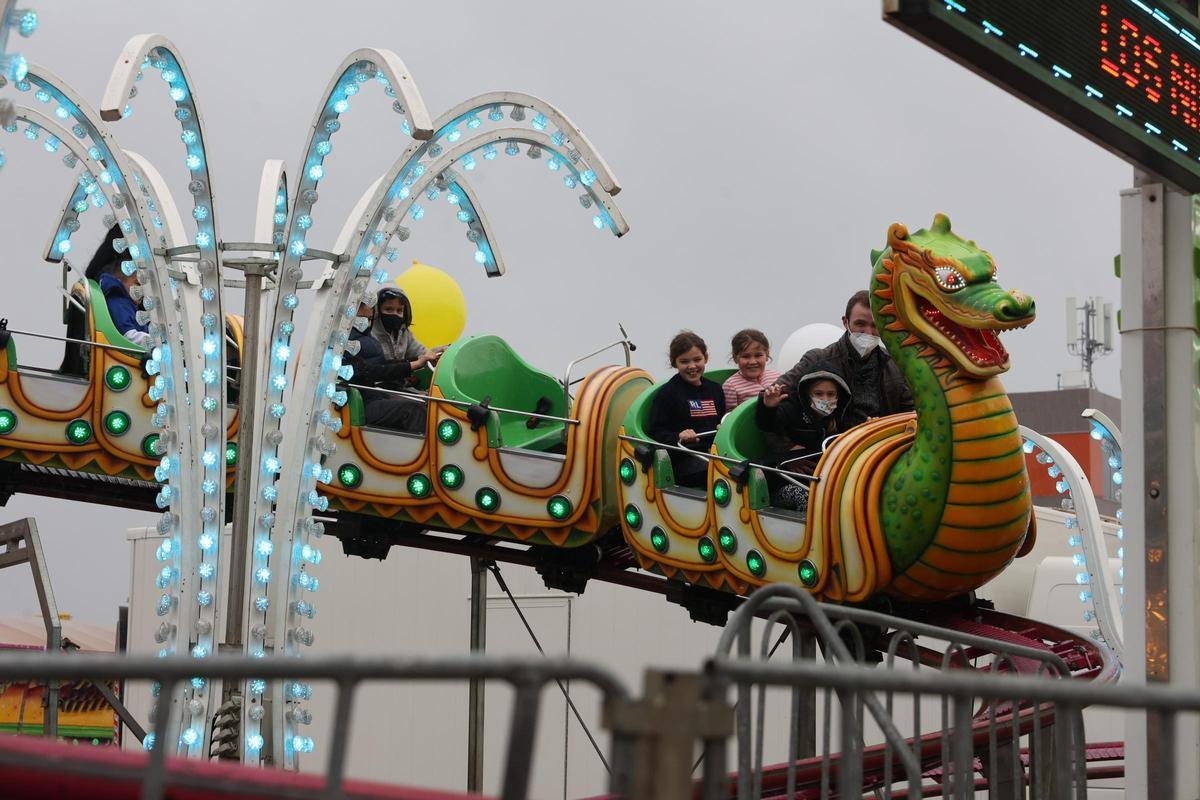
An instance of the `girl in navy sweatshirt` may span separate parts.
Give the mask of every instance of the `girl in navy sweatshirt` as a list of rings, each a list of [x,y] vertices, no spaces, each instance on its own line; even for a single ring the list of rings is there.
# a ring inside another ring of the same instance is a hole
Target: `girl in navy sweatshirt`
[[[702,377],[709,357],[704,339],[690,331],[682,331],[673,338],[669,347],[670,365],[678,372],[655,395],[651,404],[648,429],[652,438],[664,444],[682,446],[706,453],[712,442],[711,432],[715,431],[726,411],[724,394],[721,385]],[[670,451],[677,484],[692,487],[704,487],[707,474],[707,461],[678,451]]]

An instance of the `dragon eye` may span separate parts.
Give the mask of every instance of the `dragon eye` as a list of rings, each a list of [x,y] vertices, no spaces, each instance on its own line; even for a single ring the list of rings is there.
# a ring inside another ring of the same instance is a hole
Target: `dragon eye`
[[[965,287],[966,282],[958,271],[950,267],[937,267],[934,271],[935,279],[943,290],[953,292]]]

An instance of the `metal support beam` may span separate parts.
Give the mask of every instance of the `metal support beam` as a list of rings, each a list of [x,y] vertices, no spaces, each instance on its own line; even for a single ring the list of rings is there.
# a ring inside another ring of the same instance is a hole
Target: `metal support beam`
[[[61,651],[61,623],[35,520],[30,517],[0,526],[0,568],[29,563],[46,632],[46,653],[57,653]],[[57,738],[57,727],[60,681],[52,680],[46,682],[46,690],[43,696],[43,734],[49,738]]]
[[[1125,664],[1128,681],[1196,686],[1200,681],[1200,652],[1194,634],[1200,615],[1200,591],[1194,574],[1200,545],[1195,521],[1200,510],[1200,474],[1194,456],[1197,399],[1195,294],[1193,197],[1169,188],[1153,176],[1138,175],[1137,188],[1121,193],[1122,336],[1123,340],[1122,396],[1125,427],[1123,502],[1125,517],[1125,546],[1131,554],[1125,579],[1125,652],[1130,655]],[[1200,796],[1200,774],[1193,754],[1200,748],[1200,726],[1193,720],[1180,721],[1172,735],[1153,711],[1130,722],[1126,732],[1129,794],[1150,797]]]
[[[255,420],[257,401],[257,380],[260,344],[259,335],[263,280],[275,264],[271,263],[244,263],[242,267],[246,280],[241,370],[242,378],[239,394],[239,441],[245,445],[236,466],[235,499],[230,556],[228,601],[225,608],[226,624],[224,643],[229,649],[242,647],[246,600],[245,591],[248,569],[247,552],[249,538],[253,528],[252,517],[255,499],[246,488],[251,485],[252,471],[258,467],[251,456],[256,435]]]
[[[467,792],[482,793],[483,787],[485,700],[485,682],[477,677],[469,682]],[[487,561],[473,556],[470,560],[471,570],[470,616],[470,650],[473,654],[486,652],[487,578]]]

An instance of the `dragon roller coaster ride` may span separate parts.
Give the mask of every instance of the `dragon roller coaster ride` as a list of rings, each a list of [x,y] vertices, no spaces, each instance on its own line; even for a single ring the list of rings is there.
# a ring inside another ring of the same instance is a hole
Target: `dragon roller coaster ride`
[[[996,334],[1033,320],[1033,300],[998,285],[992,255],[957,235],[941,214],[927,230],[891,226],[884,250],[872,254],[872,302],[885,343],[914,389],[918,411],[874,421],[830,442],[810,478],[764,466],[765,444],[748,405],[731,412],[708,454],[708,483],[702,491],[676,487],[667,448],[645,434],[650,401],[661,386],[629,363],[632,344],[624,337],[590,356],[621,348],[625,363],[589,371],[573,394],[572,363],[561,380],[529,365],[496,336],[469,336],[451,345],[426,380],[428,417],[423,435],[369,428],[351,367],[343,363],[360,302],[370,302],[428,203],[445,198],[488,276],[504,274],[504,258],[469,180],[474,170],[503,155],[541,160],[573,192],[596,228],[621,237],[629,228],[614,199],[621,187],[593,145],[558,108],[531,95],[505,91],[472,97],[433,119],[402,60],[386,49],[356,49],[340,64],[321,97],[295,178],[277,161],[265,162],[257,201],[254,242],[223,242],[195,84],[176,46],[159,34],[131,38],[119,57],[97,111],[44,67],[7,57],[6,78],[28,102],[12,105],[3,128],[58,156],[73,174],[44,256],[61,263],[84,214],[95,208],[122,231],[114,243],[153,342],[142,349],[115,329],[98,286],[82,275],[67,292],[79,324],[76,373],[54,375],[19,364],[13,331],[0,331],[0,461],[4,490],[56,495],[49,475],[109,503],[159,509],[158,655],[204,659],[231,649],[253,657],[296,656],[311,642],[321,538],[328,521],[347,548],[408,544],[536,565],[550,583],[578,590],[594,576],[680,596],[698,618],[719,619],[752,589],[771,583],[790,583],[823,600],[904,608],[966,596],[1031,548],[1035,534],[1025,456],[1034,452],[1074,504],[1080,598],[1110,647],[1120,653],[1120,600],[1109,570],[1097,513],[1080,466],[1055,442],[1018,426],[998,377],[1010,364]],[[315,743],[302,733],[312,688],[299,681],[196,679],[156,698],[170,704],[169,725],[147,734],[143,745],[199,760],[213,753],[214,721],[227,697],[241,697],[236,759],[293,769]],[[396,134],[408,142],[385,175],[367,187],[328,251],[308,240],[327,156],[351,106],[380,91],[397,114]],[[127,120],[147,76],[158,74],[172,103],[190,179],[190,222],[150,161],[119,146],[108,126]],[[807,515],[772,508],[766,486],[769,475],[813,485]],[[245,273],[246,319],[224,312],[227,269]],[[238,404],[228,394],[227,339],[241,353]],[[1119,431],[1100,416],[1092,422],[1119,466]],[[294,314],[311,289],[309,321],[299,330]],[[221,528],[232,517],[232,546],[221,547]],[[1026,621],[993,614],[996,630]],[[1053,639],[1042,625],[1030,642]],[[636,565],[670,581],[629,572]]]

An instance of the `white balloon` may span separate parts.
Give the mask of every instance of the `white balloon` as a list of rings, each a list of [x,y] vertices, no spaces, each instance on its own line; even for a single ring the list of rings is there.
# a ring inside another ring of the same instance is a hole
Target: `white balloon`
[[[809,350],[826,347],[839,339],[845,331],[841,327],[826,323],[811,323],[800,328],[789,336],[776,356],[776,368],[783,372],[796,365]]]

